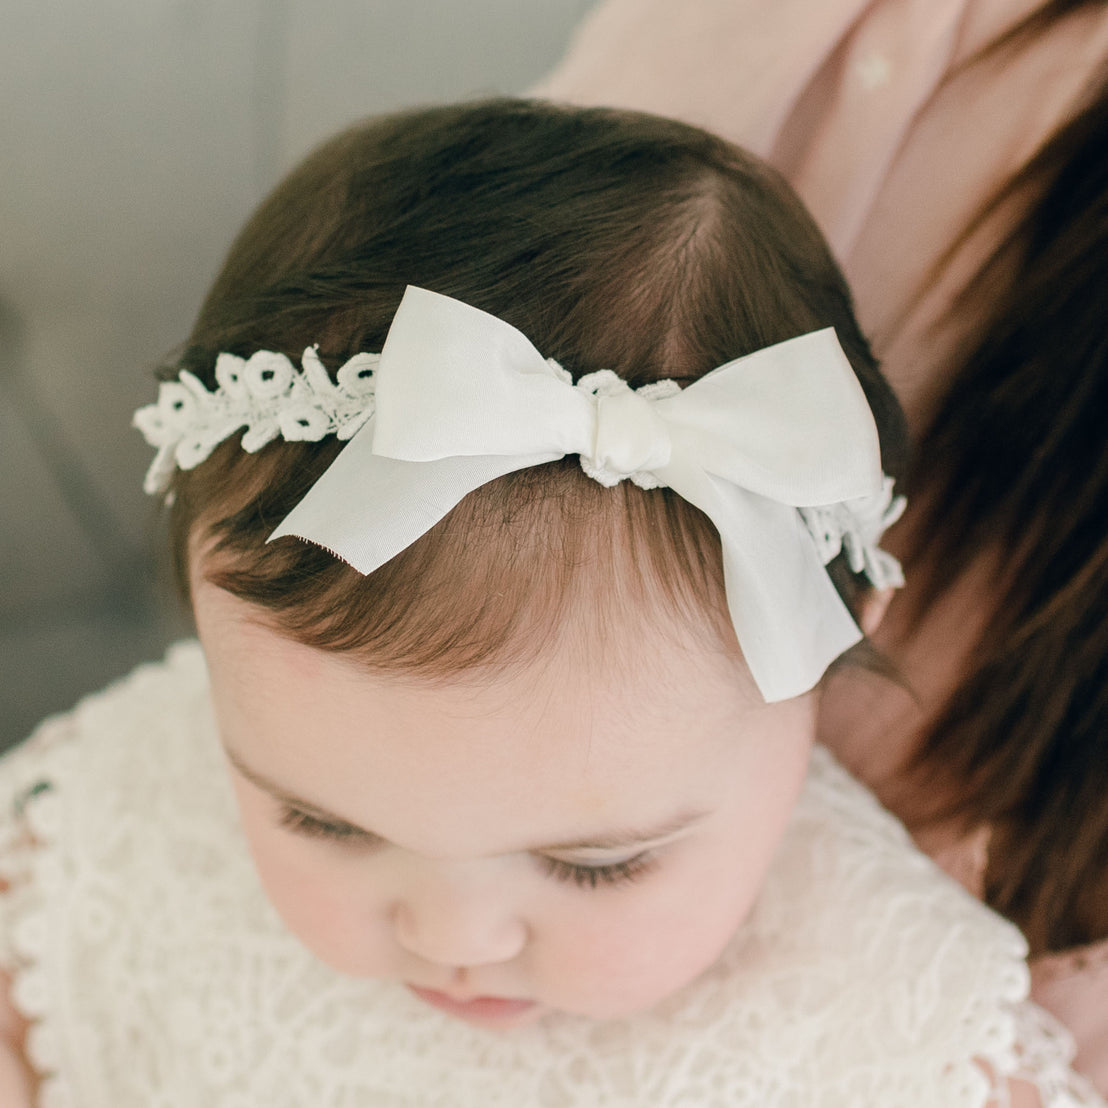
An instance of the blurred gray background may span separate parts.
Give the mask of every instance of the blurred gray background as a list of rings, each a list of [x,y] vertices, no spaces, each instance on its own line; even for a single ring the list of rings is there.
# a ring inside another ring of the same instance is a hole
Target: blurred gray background
[[[590,0],[0,0],[0,748],[25,736],[37,721],[149,658],[189,630],[152,555],[160,541],[154,507],[139,487],[151,453],[129,422],[132,410],[155,397],[150,368],[184,338],[205,289],[239,225],[276,179],[322,137],[361,115],[415,103],[525,90],[557,60]]]

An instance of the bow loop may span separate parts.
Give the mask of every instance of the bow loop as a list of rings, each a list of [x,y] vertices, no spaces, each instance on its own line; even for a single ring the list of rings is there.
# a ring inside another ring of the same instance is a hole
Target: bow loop
[[[405,461],[431,461],[445,456],[540,455],[547,461],[591,448],[594,416],[591,399],[572,386],[572,378],[556,362],[544,358],[523,334],[497,317],[429,290],[409,287],[392,322],[376,373],[376,410],[372,428],[373,454]]]
[[[748,490],[795,507],[833,504],[873,494],[881,490],[880,445],[868,402],[831,328],[793,338],[726,363],[658,405],[665,419],[685,432],[686,449],[706,471]]]

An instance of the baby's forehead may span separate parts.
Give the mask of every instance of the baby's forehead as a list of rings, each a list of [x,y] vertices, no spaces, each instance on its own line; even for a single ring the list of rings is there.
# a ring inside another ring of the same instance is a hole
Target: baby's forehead
[[[276,672],[288,675],[288,696],[324,683],[368,702],[385,697],[415,712],[432,703],[455,718],[575,712],[586,718],[608,711],[630,715],[641,709],[660,713],[669,704],[703,694],[709,697],[697,714],[712,714],[712,701],[724,701],[738,711],[765,708],[737,650],[727,651],[694,621],[613,601],[613,611],[591,620],[568,617],[559,625],[547,627],[534,653],[436,673],[375,660],[364,652],[322,648],[303,642],[277,623],[271,611],[245,601],[213,583],[200,571],[194,575],[193,604],[201,635],[208,640],[209,667],[222,669],[223,679],[245,688],[268,681]]]
[[[805,745],[811,738],[811,712],[796,702],[765,706],[689,645],[653,662],[643,650],[640,667],[617,667],[596,658],[555,655],[549,663],[454,681],[370,672],[355,660],[299,644],[257,623],[238,600],[206,585],[196,595],[199,628],[209,661],[215,706],[224,744],[241,763],[286,792],[357,824],[364,821],[432,852],[444,845],[427,813],[452,813],[452,834],[469,819],[488,841],[517,827],[557,837],[585,817],[618,826],[674,817],[677,811],[710,801],[729,775],[757,769],[759,749],[772,753],[772,742]]]

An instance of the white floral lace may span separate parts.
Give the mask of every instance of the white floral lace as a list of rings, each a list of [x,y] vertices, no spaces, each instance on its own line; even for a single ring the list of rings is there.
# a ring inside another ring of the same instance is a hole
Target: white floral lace
[[[301,373],[281,352],[258,351],[246,359],[222,352],[215,363],[216,391],[209,391],[195,375],[183,370],[176,380],[161,383],[156,403],[137,409],[132,420],[157,452],[143,483],[147,494],[164,493],[175,468],[190,469],[203,462],[220,443],[245,427],[241,447],[252,454],[280,435],[287,441],[317,441],[331,434],[346,441],[372,416],[374,409],[374,372],[381,355],[362,352],[344,363],[333,383],[313,346],[303,352]]]
[[[1028,982],[1020,936],[943,876],[911,847],[901,828],[824,754],[818,752],[806,790],[758,906],[724,956],[700,979],[649,1014],[609,1023],[554,1016],[519,1032],[489,1033],[455,1022],[391,984],[342,977],[320,965],[286,932],[260,890],[240,834],[210,715],[203,659],[193,643],[43,727],[30,743],[0,763],[0,861],[14,889],[0,898],[0,961],[15,971],[15,1001],[35,1021],[27,1050],[43,1074],[42,1108],[599,1108],[983,1108],[991,1094],[987,1073],[1024,1073],[1041,1086],[1046,1108],[1084,1108],[1102,1103],[1066,1071],[1068,1042],[1037,1023],[1022,1003]]]
[[[826,566],[843,551],[853,574],[864,573],[875,588],[901,588],[905,584],[902,569],[897,560],[878,545],[885,531],[902,516],[907,504],[906,497],[893,495],[894,480],[885,474],[880,493],[838,504],[798,509]]]

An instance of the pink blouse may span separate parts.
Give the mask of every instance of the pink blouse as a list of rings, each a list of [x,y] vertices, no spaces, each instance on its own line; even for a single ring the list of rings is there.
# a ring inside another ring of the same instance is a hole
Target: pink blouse
[[[930,273],[970,218],[1072,111],[1108,56],[1108,4],[1067,17],[1029,44],[958,71],[961,64],[1038,5],[1040,0],[646,0],[602,0],[582,24],[565,60],[534,92],[557,99],[654,111],[709,128],[769,159],[784,172],[820,222],[854,289],[860,319],[916,430],[922,426],[944,385],[947,359],[960,336],[958,316],[949,312],[953,295],[997,241],[1007,215],[1002,209],[959,249],[936,281]],[[897,767],[956,680],[987,606],[991,569],[987,552],[904,646],[900,609],[895,602],[876,640],[880,646],[898,643],[897,660],[919,693],[918,701],[886,683],[847,673],[832,681],[825,694],[821,732],[828,744],[896,810]],[[1034,960],[1032,995],[1070,1027],[1078,1042],[1077,1066],[1108,1094],[1108,942],[1079,951]],[[987,832],[959,840],[949,836],[921,844],[979,894]]]

